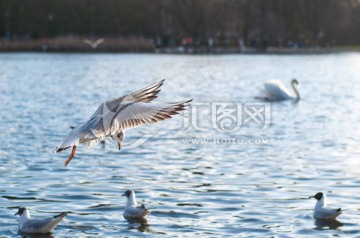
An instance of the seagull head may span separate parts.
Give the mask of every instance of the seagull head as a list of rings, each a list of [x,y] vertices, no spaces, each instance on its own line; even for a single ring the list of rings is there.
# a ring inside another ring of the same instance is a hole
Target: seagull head
[[[127,190],[122,196],[128,197],[127,198],[127,206],[135,206],[137,205],[135,193],[133,190]]]
[[[315,198],[318,202],[319,201],[324,197],[324,193],[320,192],[319,192],[313,196],[310,196],[309,199],[311,198]]]
[[[133,190],[128,190],[123,194],[121,195],[124,196],[128,198],[130,198],[130,196],[134,193]]]
[[[28,209],[24,207],[20,207],[17,212],[18,213],[13,214],[15,215],[19,215],[20,216]]]

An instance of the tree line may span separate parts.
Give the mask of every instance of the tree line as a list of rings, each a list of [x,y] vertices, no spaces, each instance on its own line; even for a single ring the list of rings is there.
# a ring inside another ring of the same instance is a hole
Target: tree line
[[[224,46],[233,46],[239,44],[239,38],[245,45],[264,46],[299,46],[354,45],[360,43],[360,0],[355,0],[0,0],[0,37],[2,41],[22,41],[46,38],[51,38],[71,35],[97,38],[102,37],[142,37],[153,40],[160,46],[167,46],[185,44],[183,39],[192,39],[187,43],[195,45],[207,45],[213,43]]]

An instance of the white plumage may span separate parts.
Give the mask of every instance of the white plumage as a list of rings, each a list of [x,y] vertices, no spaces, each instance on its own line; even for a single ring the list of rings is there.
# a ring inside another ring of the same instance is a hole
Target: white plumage
[[[280,81],[274,80],[269,81],[264,84],[265,93],[266,95],[265,99],[271,101],[276,101],[287,100],[291,99],[298,100],[300,99],[300,96],[298,88],[298,82],[295,78],[291,81],[291,85],[294,91],[295,95],[293,94],[288,90],[286,88]]]
[[[56,148],[56,153],[60,152],[69,148],[73,147],[71,154],[65,164],[67,166],[75,154],[76,148],[79,144],[84,143],[91,144],[96,143],[109,137],[116,141],[120,150],[121,146],[121,142],[124,140],[126,130],[145,124],[155,123],[172,117],[187,107],[192,100],[171,103],[165,102],[151,102],[156,98],[164,81],[163,79],[162,81],[140,90],[118,98],[111,99],[101,104],[90,118],[89,120],[73,128],[63,141],[60,146]]]
[[[330,208],[327,208],[327,198],[325,193],[320,192],[315,195],[308,198],[315,198],[317,201],[315,207],[314,206],[313,217],[316,219],[334,219],[342,213],[341,208],[334,209]]]
[[[19,221],[18,224],[18,229],[20,232],[31,233],[48,233],[52,231],[63,219],[67,214],[68,213],[62,213],[56,216],[48,218],[38,219],[32,219],[30,216],[29,210],[25,207],[21,207],[15,215],[20,215]]]
[[[146,209],[144,205],[138,205],[136,201],[136,196],[134,191],[132,190],[128,190],[121,196],[125,196],[127,197],[127,201],[125,210],[123,214],[123,216],[127,219],[141,219],[146,218],[147,215],[150,214],[151,211],[147,209]]]

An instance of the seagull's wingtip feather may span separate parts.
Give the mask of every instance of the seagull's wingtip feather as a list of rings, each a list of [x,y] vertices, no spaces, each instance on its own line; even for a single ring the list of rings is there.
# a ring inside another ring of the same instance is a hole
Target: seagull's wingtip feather
[[[60,213],[60,214],[53,217],[54,218],[62,217],[66,217],[67,216],[69,212],[64,212]]]

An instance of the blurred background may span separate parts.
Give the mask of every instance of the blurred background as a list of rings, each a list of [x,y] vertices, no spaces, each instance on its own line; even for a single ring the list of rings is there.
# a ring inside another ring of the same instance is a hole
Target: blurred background
[[[294,1],[282,0],[155,0],[148,1],[138,0],[75,0],[33,0],[29,1],[17,0],[0,0],[0,51],[84,51],[147,52],[193,53],[260,52],[270,52],[342,49],[357,49],[360,41],[360,0],[298,0]]]

